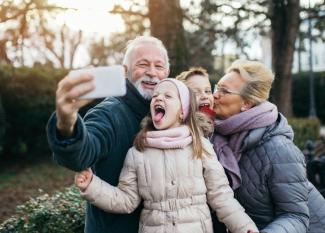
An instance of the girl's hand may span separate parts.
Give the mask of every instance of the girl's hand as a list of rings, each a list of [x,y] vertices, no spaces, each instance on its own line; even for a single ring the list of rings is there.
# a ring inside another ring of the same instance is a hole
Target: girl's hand
[[[92,169],[88,168],[87,169],[82,171],[78,173],[76,173],[75,178],[75,184],[81,191],[85,191],[90,183],[92,179],[93,175]]]

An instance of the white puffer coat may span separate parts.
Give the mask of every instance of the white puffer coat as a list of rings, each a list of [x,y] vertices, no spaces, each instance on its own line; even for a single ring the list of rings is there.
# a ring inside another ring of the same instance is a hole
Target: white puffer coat
[[[108,212],[121,213],[131,213],[144,199],[144,208],[141,214],[139,229],[139,233],[213,233],[211,215],[207,203],[215,210],[220,221],[224,222],[229,230],[233,233],[245,233],[249,230],[258,231],[255,225],[245,212],[241,205],[234,198],[233,192],[228,184],[228,180],[223,169],[214,153],[212,146],[208,140],[202,138],[204,147],[211,155],[200,159],[193,159],[193,152],[191,144],[183,149],[170,149],[164,150],[152,148],[148,148],[143,152],[137,151],[134,147],[129,150],[121,173],[118,187],[111,186],[94,175],[91,183],[82,195],[94,205]]]

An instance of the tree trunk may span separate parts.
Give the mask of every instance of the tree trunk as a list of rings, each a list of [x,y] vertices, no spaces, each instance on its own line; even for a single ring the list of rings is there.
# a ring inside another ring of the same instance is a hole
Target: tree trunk
[[[298,52],[297,50],[298,56],[297,55],[298,59],[298,73],[301,73],[302,69],[301,64],[301,58],[302,46],[303,38],[300,34],[299,37],[299,43]]]
[[[11,64],[11,61],[8,56],[7,51],[6,44],[8,41],[7,39],[3,39],[1,40],[0,41],[0,65],[3,64]]]
[[[299,29],[299,15],[300,9],[299,4],[299,0],[273,0],[271,4],[271,10],[272,14],[271,19],[272,41],[272,63],[275,74],[275,79],[272,93],[275,103],[278,107],[279,111],[283,113],[287,117],[292,117],[293,114],[291,97],[292,93],[292,81],[291,72],[296,39]]]
[[[151,32],[151,35],[156,37],[162,40],[168,51],[171,65],[171,76],[174,76],[182,71],[187,68],[188,53],[186,43],[185,35],[183,25],[183,15],[182,10],[180,6],[179,0],[171,0],[167,1],[163,0],[149,0],[148,7],[149,5],[149,17],[151,24],[150,28]]]

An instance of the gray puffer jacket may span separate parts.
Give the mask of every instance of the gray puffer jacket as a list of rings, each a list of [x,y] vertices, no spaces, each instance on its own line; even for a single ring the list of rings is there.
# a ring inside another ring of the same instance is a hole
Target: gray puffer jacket
[[[253,130],[247,135],[242,147],[243,151],[239,165],[242,177],[242,184],[235,192],[236,197],[259,228],[261,232],[272,233],[325,233],[325,200],[311,183],[307,180],[305,167],[304,156],[292,141],[293,137],[293,132],[286,119],[280,113],[278,119],[274,124],[267,127]]]

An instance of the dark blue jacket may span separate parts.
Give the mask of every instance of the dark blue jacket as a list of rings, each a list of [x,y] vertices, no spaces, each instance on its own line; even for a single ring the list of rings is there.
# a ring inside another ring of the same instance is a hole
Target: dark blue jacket
[[[143,98],[129,81],[127,81],[127,95],[120,97],[108,98],[89,111],[82,120],[80,116],[78,118],[73,138],[63,140],[58,134],[56,128],[56,118],[54,113],[48,122],[47,131],[48,141],[51,149],[54,153],[54,160],[59,164],[75,171],[80,171],[91,166],[96,175],[107,182],[113,185],[117,185],[119,177],[127,151],[132,145],[135,136],[139,129],[139,125],[144,116],[149,112],[149,102]],[[115,214],[107,213],[94,206],[88,204],[86,212],[86,221],[85,232],[90,233],[138,233],[140,207],[131,214]]]
[[[242,150],[243,150],[239,165],[242,177],[242,183],[239,189],[235,190],[236,197],[259,228],[261,232],[272,233],[325,233],[325,200],[310,182],[306,179],[306,173],[304,157],[300,150],[296,147],[292,141],[293,137],[293,132],[286,120],[280,113],[278,119],[274,124],[264,128],[255,129],[249,132],[243,143]]]

